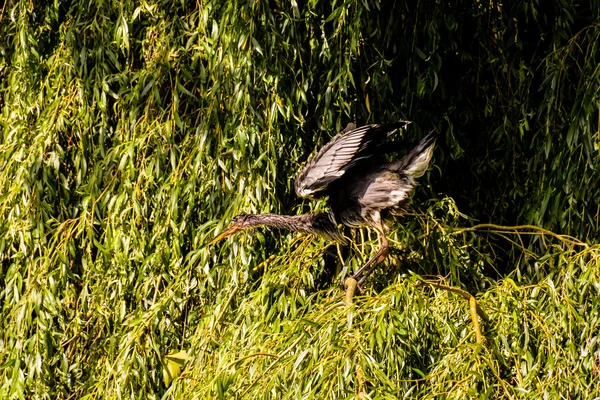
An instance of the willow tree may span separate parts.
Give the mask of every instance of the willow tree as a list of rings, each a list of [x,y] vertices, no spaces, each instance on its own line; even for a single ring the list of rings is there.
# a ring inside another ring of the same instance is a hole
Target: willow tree
[[[118,2],[8,0],[0,6],[0,300],[0,398],[186,397],[253,398],[342,397],[489,398],[597,397],[599,309],[600,87],[600,10],[596,1],[525,1],[509,5],[494,1],[278,1]],[[400,141],[410,143],[435,127],[441,134],[431,169],[424,178],[407,213],[389,227],[392,255],[350,307],[344,304],[338,275],[363,263],[378,243],[364,231],[353,234],[349,249],[311,237],[260,230],[209,249],[206,245],[233,215],[243,212],[299,213],[324,208],[324,203],[297,203],[292,188],[293,177],[314,151],[350,122],[362,124],[414,120]],[[490,319],[480,326],[486,343],[477,343],[468,305],[456,292],[471,294]]]

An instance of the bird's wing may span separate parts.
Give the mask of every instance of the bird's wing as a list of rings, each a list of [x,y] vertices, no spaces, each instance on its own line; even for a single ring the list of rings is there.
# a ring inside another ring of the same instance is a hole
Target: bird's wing
[[[412,178],[419,178],[426,172],[433,153],[433,145],[438,135],[438,131],[433,131],[421,139],[419,143],[414,148],[410,150],[408,154],[398,161],[392,163],[387,167],[393,171],[400,172]]]
[[[295,181],[295,189],[298,197],[308,197],[319,191],[324,189],[332,182],[339,178],[358,161],[371,157],[378,146],[384,143],[387,137],[397,129],[407,125],[411,122],[402,121],[394,123],[382,125],[373,124],[353,129],[353,125],[349,124],[345,131],[332,138],[329,143],[322,147],[300,172]]]

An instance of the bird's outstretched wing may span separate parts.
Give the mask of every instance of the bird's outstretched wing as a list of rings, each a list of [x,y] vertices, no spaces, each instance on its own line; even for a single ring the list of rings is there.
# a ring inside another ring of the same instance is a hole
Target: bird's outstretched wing
[[[319,191],[324,189],[332,182],[339,178],[358,161],[374,156],[376,148],[384,143],[387,137],[397,129],[409,125],[407,120],[394,123],[381,125],[376,124],[363,126],[355,129],[353,124],[349,124],[345,131],[332,138],[329,143],[322,147],[300,172],[295,181],[295,192],[300,197],[308,197]]]
[[[416,146],[406,155],[400,160],[389,164],[387,168],[393,171],[400,172],[412,178],[418,178],[422,176],[427,169],[433,153],[433,144],[438,136],[438,131],[431,131],[429,134],[422,138]]]

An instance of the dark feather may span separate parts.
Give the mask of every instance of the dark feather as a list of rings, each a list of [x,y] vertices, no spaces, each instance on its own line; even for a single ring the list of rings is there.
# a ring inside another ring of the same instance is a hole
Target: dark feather
[[[350,123],[343,133],[338,134],[315,155],[300,172],[295,181],[295,189],[298,197],[308,197],[326,188],[330,184],[342,176],[360,161],[371,157],[376,153],[375,149],[383,145],[387,137],[397,129],[406,126],[409,122],[403,121],[384,125],[369,125],[358,128],[352,129]]]
[[[432,146],[438,135],[437,131],[432,131],[427,135],[405,156],[400,160],[392,163],[388,166],[389,170],[403,172],[412,178],[417,178],[423,175],[426,170],[431,158],[433,148]]]

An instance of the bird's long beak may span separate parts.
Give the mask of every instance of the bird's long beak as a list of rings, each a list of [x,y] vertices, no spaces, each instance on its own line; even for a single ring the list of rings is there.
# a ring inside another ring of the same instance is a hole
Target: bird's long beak
[[[232,235],[241,229],[238,225],[232,225],[228,227],[222,232],[214,239],[210,242],[209,241],[208,246],[211,246],[223,239],[227,237]]]

